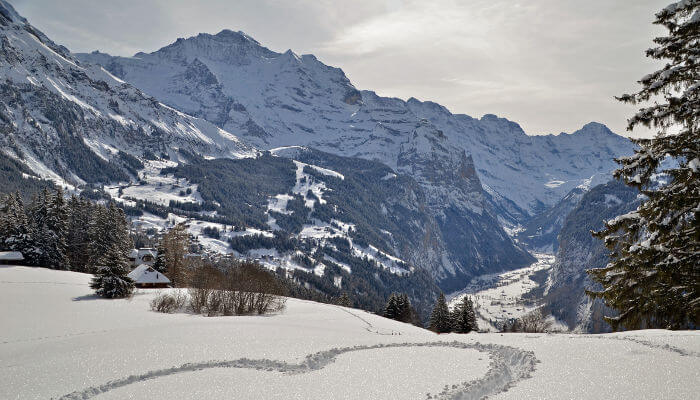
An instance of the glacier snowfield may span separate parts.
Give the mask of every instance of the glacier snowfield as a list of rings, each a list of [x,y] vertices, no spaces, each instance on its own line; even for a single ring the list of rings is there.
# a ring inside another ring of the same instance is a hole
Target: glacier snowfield
[[[355,309],[290,299],[284,312],[271,316],[212,317],[184,314],[161,314],[149,311],[149,301],[157,291],[140,290],[131,300],[96,299],[88,285],[91,275],[26,267],[0,267],[0,399],[141,399],[241,398],[248,399],[395,399],[459,398],[526,399],[695,399],[700,391],[700,333],[687,331],[675,332],[653,330],[601,335],[487,333],[463,335],[440,335]]]

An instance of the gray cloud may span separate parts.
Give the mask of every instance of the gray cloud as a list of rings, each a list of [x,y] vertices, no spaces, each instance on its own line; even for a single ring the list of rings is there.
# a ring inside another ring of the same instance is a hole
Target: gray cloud
[[[281,51],[291,48],[298,53],[313,53],[326,63],[342,68],[358,88],[374,90],[383,95],[437,101],[453,111],[478,117],[485,113],[493,113],[519,122],[529,134],[571,132],[590,120],[602,122],[624,135],[625,122],[635,108],[618,103],[612,96],[637,89],[635,81],[659,65],[644,58],[644,50],[652,45],[651,39],[663,33],[661,28],[652,26],[653,14],[665,6],[670,0],[529,0],[433,0],[429,1],[397,0],[312,1],[246,0],[235,1],[127,0],[100,2],[85,0],[13,0],[15,7],[36,26],[58,42],[77,52],[96,50],[121,55],[131,55],[139,51],[153,51],[176,40],[202,32],[215,33],[225,28],[244,31],[271,49]],[[650,136],[650,131],[635,131],[632,136]]]

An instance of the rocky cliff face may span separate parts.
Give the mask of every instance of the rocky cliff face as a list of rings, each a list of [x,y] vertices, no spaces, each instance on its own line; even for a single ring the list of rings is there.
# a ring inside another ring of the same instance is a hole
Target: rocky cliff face
[[[554,265],[551,270],[545,294],[545,300],[552,314],[560,320],[567,324],[570,329],[585,332],[605,332],[611,329],[602,319],[603,314],[611,312],[599,300],[593,301],[585,294],[585,289],[591,288],[593,283],[586,274],[587,269],[602,267],[608,263],[608,251],[599,239],[592,237],[590,230],[596,231],[603,228],[604,221],[625,213],[637,207],[639,192],[617,181],[612,181],[603,185],[598,185],[583,195],[581,199],[565,220],[559,236],[559,247]]]
[[[559,234],[569,213],[578,205],[583,195],[590,189],[584,186],[580,186],[572,190],[554,206],[539,214],[527,220],[522,226],[515,236],[519,242],[527,246],[527,248],[541,253],[556,254],[559,246]]]

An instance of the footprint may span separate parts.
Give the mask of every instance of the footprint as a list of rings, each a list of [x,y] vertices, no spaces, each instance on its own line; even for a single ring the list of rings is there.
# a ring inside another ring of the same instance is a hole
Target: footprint
[[[462,349],[470,349],[489,354],[490,360],[489,369],[483,377],[471,381],[452,384],[445,387],[441,393],[430,395],[431,399],[480,399],[490,395],[505,391],[519,381],[528,378],[538,362],[533,352],[512,347],[493,344],[455,342],[395,343],[357,346],[331,349],[308,355],[303,362],[296,364],[267,359],[252,359],[242,358],[234,360],[216,360],[205,362],[189,363],[174,367],[157,370],[110,381],[101,385],[90,387],[61,396],[60,400],[88,399],[121,387],[136,383],[176,374],[215,368],[240,368],[279,372],[293,374],[301,374],[322,369],[335,361],[338,355],[351,352],[388,348],[433,347],[442,347]]]

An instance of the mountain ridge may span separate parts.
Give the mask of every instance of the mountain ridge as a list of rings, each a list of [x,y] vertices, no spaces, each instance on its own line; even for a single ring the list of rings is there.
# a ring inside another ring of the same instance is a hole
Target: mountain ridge
[[[201,34],[174,42],[150,53],[138,53],[133,57],[113,57],[103,53],[77,55],[79,59],[102,64],[105,68],[170,105],[210,121],[238,135],[249,144],[264,149],[293,145],[302,145],[347,156],[378,160],[394,168],[400,153],[400,145],[421,120],[426,120],[449,138],[449,145],[471,154],[483,183],[520,209],[515,215],[499,215],[510,225],[515,225],[553,205],[571,190],[589,180],[594,184],[605,182],[606,176],[615,166],[611,158],[631,153],[633,146],[627,139],[614,134],[602,124],[593,122],[570,134],[527,135],[517,123],[491,114],[476,118],[463,114],[454,114],[437,102],[384,97],[371,90],[357,90],[340,68],[325,65],[313,55],[298,56],[291,50],[281,53],[270,50],[245,33],[225,30],[215,34]],[[208,83],[181,80],[183,72],[196,66],[215,78]],[[503,202],[495,207],[507,207]],[[177,77],[178,84],[171,83]]]

